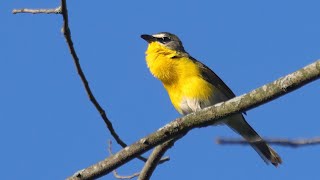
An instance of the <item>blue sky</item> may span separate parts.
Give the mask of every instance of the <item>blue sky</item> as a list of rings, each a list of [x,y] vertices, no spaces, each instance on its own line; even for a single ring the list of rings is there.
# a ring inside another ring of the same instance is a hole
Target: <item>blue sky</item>
[[[138,1],[100,1],[90,2],[86,1],[68,2],[72,35],[82,66],[97,99],[105,109],[119,135],[129,144],[147,135],[180,116],[173,108],[165,91],[160,82],[151,76],[145,64],[144,55],[147,45],[140,37],[140,34],[167,31],[177,34],[182,40],[186,49],[190,54],[210,67],[225,81],[236,94],[240,95],[296,70],[320,58],[320,44],[319,1],[274,0],[262,1],[247,0],[243,1],[175,1],[165,0],[158,2],[144,0]],[[62,18],[58,15],[10,14],[13,8],[41,8],[58,6],[59,1],[1,1],[0,6],[0,20],[2,25],[0,29],[0,80],[1,84],[0,103],[0,135],[2,147],[0,152],[2,179],[63,179],[77,171],[101,160],[108,156],[107,142],[111,137],[99,115],[89,101],[76,72],[64,39],[61,33]],[[318,172],[320,146],[304,147],[296,149],[273,146],[282,157],[284,163],[279,167],[267,166],[250,147],[238,146],[221,146],[214,143],[215,137],[239,137],[224,125],[193,130],[167,153],[172,160],[158,167],[152,179],[267,179],[315,179],[320,176]],[[272,102],[247,112],[247,120],[263,137],[296,138],[308,138],[320,136],[319,105],[320,93],[320,82],[317,81]],[[131,174],[140,170],[144,164],[135,160],[118,169],[119,174]],[[113,150],[117,151],[121,148],[114,142]],[[101,179],[114,179],[112,174]]]

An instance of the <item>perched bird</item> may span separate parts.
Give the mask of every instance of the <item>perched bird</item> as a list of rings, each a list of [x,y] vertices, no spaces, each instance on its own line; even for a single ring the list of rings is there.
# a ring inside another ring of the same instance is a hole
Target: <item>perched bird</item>
[[[176,35],[166,32],[163,32],[152,35],[144,34],[140,37],[148,42],[148,47],[146,51],[146,59],[147,65],[153,75],[162,82],[169,95],[171,101],[176,110],[181,114],[185,115],[215,104],[235,97],[235,95],[225,83],[210,69],[205,65],[189,55],[185,50],[181,41]],[[280,156],[256,133],[256,132],[246,121],[243,115],[240,113],[226,118],[223,122],[246,139],[266,163],[272,163],[275,167],[282,163]]]

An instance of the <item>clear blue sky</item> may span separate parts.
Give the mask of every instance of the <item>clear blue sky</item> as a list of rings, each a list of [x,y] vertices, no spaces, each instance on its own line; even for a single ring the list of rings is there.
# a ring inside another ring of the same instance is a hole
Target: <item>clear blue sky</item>
[[[98,100],[105,109],[115,128],[122,138],[130,144],[156,130],[172,120],[180,116],[173,108],[165,91],[160,82],[151,76],[146,66],[144,54],[147,44],[140,38],[140,34],[167,31],[177,34],[183,41],[186,49],[190,54],[210,67],[225,81],[236,94],[240,95],[296,70],[320,58],[320,21],[319,12],[320,2],[315,0],[305,1],[290,0],[248,1],[178,1],[164,0],[160,2],[146,1],[101,1],[68,1],[70,25],[75,46],[85,73]],[[1,1],[0,6],[0,80],[1,84],[0,97],[0,136],[1,140],[0,159],[1,179],[63,179],[78,170],[93,164],[108,156],[107,141],[112,138],[99,115],[89,101],[76,72],[64,39],[61,33],[62,17],[57,15],[10,14],[13,8],[41,8],[58,6],[59,1],[26,1]],[[152,179],[156,180],[169,179],[258,179],[262,180],[279,179],[315,179],[320,177],[319,171],[320,146],[306,147],[296,149],[274,146],[283,159],[283,164],[278,168],[266,165],[250,147],[240,146],[221,146],[215,144],[214,139],[219,136],[228,137],[239,137],[224,125],[194,130],[174,146],[167,154],[171,157],[171,161],[158,167]],[[320,81],[308,85],[286,96],[248,112],[247,120],[263,137],[295,138],[320,136],[319,106],[320,94]],[[134,160],[118,170],[120,174],[126,175],[139,171],[143,165],[140,161]],[[113,175],[108,175],[101,179],[114,179]],[[114,152],[121,148],[114,143]]]

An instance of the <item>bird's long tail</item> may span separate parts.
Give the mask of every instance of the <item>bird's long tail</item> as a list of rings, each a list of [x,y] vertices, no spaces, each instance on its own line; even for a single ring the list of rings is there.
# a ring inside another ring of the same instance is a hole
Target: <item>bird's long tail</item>
[[[230,117],[228,119],[226,123],[227,125],[239,134],[250,143],[250,144],[266,163],[271,163],[275,166],[277,167],[278,165],[282,163],[282,161],[280,157],[255,131],[251,126],[247,123],[242,114],[238,114]]]

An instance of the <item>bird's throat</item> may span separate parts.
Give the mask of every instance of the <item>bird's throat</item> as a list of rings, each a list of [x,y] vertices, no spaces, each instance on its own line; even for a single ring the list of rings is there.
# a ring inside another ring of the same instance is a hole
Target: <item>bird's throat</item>
[[[166,48],[156,43],[150,43],[146,52],[146,59],[147,65],[154,76],[160,80],[165,84],[170,84],[174,83],[178,81],[179,68],[179,60],[172,57],[175,57],[177,53],[174,51]]]

